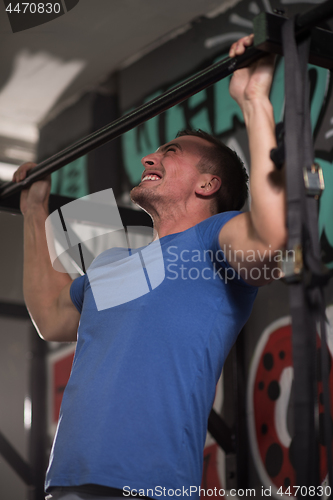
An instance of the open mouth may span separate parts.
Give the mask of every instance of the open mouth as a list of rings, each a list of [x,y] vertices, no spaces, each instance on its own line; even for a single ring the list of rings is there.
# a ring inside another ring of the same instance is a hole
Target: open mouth
[[[152,182],[157,181],[161,179],[161,176],[158,174],[154,173],[151,173],[143,175],[141,182],[145,182],[150,181]]]

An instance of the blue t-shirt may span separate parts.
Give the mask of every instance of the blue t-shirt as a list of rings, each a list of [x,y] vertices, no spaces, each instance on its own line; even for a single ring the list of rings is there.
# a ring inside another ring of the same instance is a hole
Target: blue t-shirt
[[[76,351],[70,378],[64,393],[58,427],[52,450],[46,480],[46,487],[97,484],[121,489],[125,487],[135,489],[145,495],[158,497],[158,488],[181,489],[200,485],[208,416],[214,400],[215,389],[224,361],[249,315],[258,289],[248,285],[241,278],[230,279],[227,274],[231,269],[219,248],[218,235],[222,226],[240,212],[229,212],[214,216],[183,232],[166,236],[160,239],[166,276],[161,284],[143,295],[128,302],[107,308],[97,307],[90,281],[86,275],[74,280],[70,291],[72,300],[81,314]],[[111,249],[97,257],[105,264],[105,258],[120,250]]]

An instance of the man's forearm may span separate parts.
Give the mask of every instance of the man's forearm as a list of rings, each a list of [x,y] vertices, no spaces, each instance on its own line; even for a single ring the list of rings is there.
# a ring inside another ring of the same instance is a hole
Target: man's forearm
[[[244,104],[243,113],[248,133],[251,161],[250,185],[251,199],[251,218],[254,230],[258,238],[266,245],[270,245],[274,248],[280,248],[284,245],[286,237],[285,218],[285,200],[284,177],[282,172],[277,171],[274,164],[270,158],[270,153],[271,149],[276,147],[275,128],[274,118],[272,105],[268,99],[257,99],[259,100],[249,101]]]
[[[26,304],[31,315],[38,329],[41,330],[43,322],[48,310],[57,298],[60,292],[71,280],[70,276],[66,273],[61,273],[53,269],[50,258],[47,245],[45,227],[45,221],[48,214],[41,205],[40,207],[32,208],[27,211],[24,216],[24,261],[23,284],[23,291]]]

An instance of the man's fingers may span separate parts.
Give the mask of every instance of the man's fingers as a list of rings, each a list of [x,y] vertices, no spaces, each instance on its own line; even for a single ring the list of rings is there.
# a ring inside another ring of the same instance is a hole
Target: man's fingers
[[[26,176],[28,171],[35,167],[36,165],[36,163],[31,162],[27,162],[23,164],[14,172],[12,180],[14,182],[18,182],[23,180]]]
[[[244,40],[244,44],[245,46],[249,46],[253,44],[254,36],[254,34],[252,34],[248,36],[243,39]]]
[[[236,42],[230,47],[229,56],[232,57],[243,54],[245,51],[246,47],[250,46],[253,42],[254,36],[252,33],[250,36],[244,37]]]

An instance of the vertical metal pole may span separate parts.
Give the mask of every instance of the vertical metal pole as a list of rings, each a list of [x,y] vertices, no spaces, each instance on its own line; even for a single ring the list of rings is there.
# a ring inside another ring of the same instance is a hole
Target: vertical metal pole
[[[35,329],[31,327],[30,339],[31,353],[30,378],[30,389],[32,408],[32,418],[29,448],[29,457],[34,479],[34,487],[30,491],[29,500],[44,500],[44,482],[47,463],[47,424],[46,385],[46,362],[47,344],[38,335]]]
[[[235,411],[236,443],[237,483],[237,488],[245,489],[249,487],[248,462],[249,464],[249,450],[247,432],[246,397],[246,380],[245,371],[246,367],[245,358],[245,330],[243,329],[240,334],[234,347],[233,362],[233,372],[235,384],[234,388],[235,394]]]

